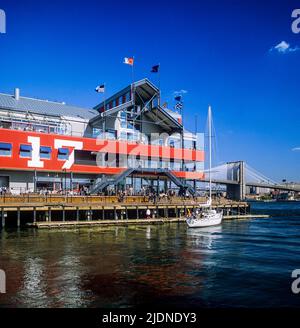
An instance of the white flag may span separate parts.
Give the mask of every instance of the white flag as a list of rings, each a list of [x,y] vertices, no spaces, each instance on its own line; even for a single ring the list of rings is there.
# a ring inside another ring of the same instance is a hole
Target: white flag
[[[97,86],[95,90],[96,92],[100,93],[104,93],[105,91],[105,85],[99,85],[101,86]]]

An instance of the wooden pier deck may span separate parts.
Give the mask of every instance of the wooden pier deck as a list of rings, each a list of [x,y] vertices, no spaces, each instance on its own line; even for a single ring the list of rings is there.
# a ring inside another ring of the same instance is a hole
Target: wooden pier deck
[[[1,222],[0,227],[4,228],[7,225],[18,226],[51,227],[70,226],[114,225],[123,224],[156,224],[168,222],[181,222],[186,214],[196,208],[199,203],[204,203],[206,199],[185,200],[178,198],[167,199],[165,198],[154,204],[150,202],[148,197],[138,196],[126,197],[121,203],[116,196],[55,196],[26,195],[18,196],[0,197],[0,212]],[[245,202],[235,202],[222,199],[213,202],[213,207],[224,211],[225,219],[230,218],[250,218],[250,205]],[[151,219],[146,219],[146,212],[149,208],[151,212]]]

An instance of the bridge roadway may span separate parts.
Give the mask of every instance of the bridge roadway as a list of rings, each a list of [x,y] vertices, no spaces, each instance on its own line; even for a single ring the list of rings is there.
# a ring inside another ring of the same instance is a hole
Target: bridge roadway
[[[285,191],[289,191],[300,192],[300,187],[291,187],[284,185],[280,185],[268,184],[265,182],[262,183],[258,182],[246,182],[246,186],[253,187],[266,188],[280,190]],[[234,180],[220,180],[212,179],[212,183],[226,185],[239,185],[239,182]],[[200,180],[204,182],[209,182],[209,179],[203,179],[205,180]]]

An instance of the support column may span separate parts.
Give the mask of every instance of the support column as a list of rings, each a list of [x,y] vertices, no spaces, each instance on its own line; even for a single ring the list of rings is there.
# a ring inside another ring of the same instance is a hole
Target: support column
[[[239,177],[240,187],[240,200],[244,200],[246,197],[246,190],[245,173],[245,163],[246,162],[242,161],[240,163]]]
[[[34,184],[34,193],[38,192],[37,191],[37,172],[35,169],[34,174],[34,182],[33,180]]]
[[[47,221],[51,222],[51,207],[49,207],[48,210],[48,220]]]
[[[20,227],[20,208],[18,208],[17,211],[17,227]]]
[[[245,199],[246,195],[246,191],[245,172],[245,167],[244,169],[245,163],[242,161],[238,162],[228,163],[227,164],[233,167],[229,171],[227,168],[227,179],[230,180],[237,181],[238,184],[231,184],[227,185],[227,195],[229,199],[241,201]]]
[[[2,220],[1,224],[3,229],[5,228],[5,215],[3,207],[1,213],[1,220],[2,218],[1,222]]]
[[[73,172],[70,172],[70,190],[73,191]],[[72,196],[72,193],[71,194]]]
[[[34,207],[33,212],[33,223],[36,223],[36,207]]]
[[[80,216],[79,213],[80,215],[79,209],[80,208],[76,207],[76,220],[78,223]]]

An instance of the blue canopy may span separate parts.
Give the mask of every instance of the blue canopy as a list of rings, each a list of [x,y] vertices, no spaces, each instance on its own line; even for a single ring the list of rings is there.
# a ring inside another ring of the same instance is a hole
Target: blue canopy
[[[51,147],[49,147],[41,146],[40,149],[40,153],[48,154],[51,153]]]
[[[21,145],[20,148],[21,151],[27,152],[31,152],[32,150],[32,146],[30,145]]]
[[[64,155],[68,155],[69,151],[69,149],[65,148],[59,148],[58,151],[59,154]]]
[[[12,149],[12,145],[8,143],[0,143],[0,149],[3,150],[11,150]]]

